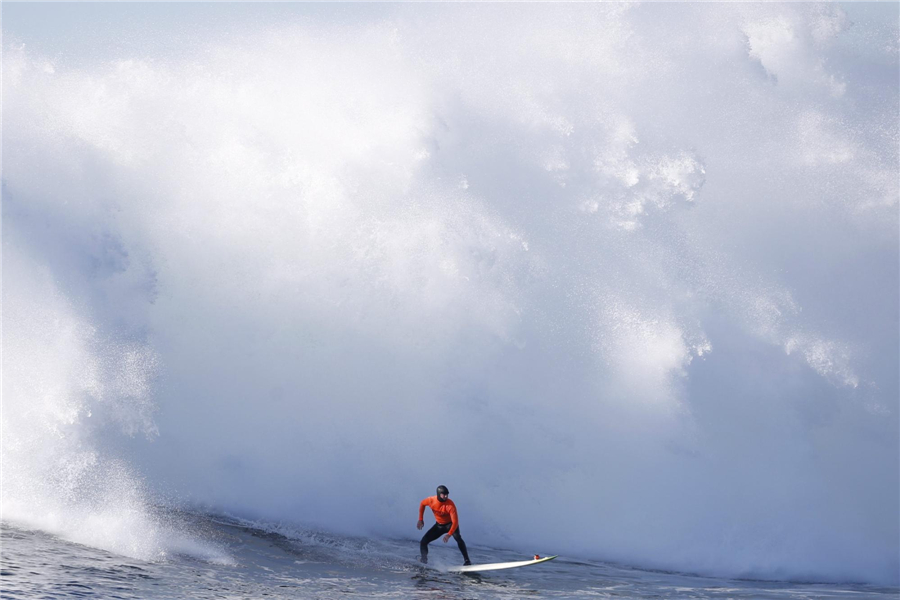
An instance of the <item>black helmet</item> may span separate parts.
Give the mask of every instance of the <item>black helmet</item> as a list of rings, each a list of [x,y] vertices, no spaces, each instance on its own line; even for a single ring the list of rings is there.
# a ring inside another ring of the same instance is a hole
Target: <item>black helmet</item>
[[[436,490],[437,496],[439,501],[443,501],[440,497],[441,494],[445,494],[449,495],[449,491],[447,487],[443,485],[439,485]]]

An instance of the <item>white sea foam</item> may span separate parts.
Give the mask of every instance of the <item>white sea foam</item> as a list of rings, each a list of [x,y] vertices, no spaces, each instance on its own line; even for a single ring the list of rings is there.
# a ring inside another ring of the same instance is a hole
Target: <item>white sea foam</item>
[[[155,437],[150,398],[151,382],[159,368],[157,355],[148,346],[104,341],[54,284],[50,271],[16,252],[4,255],[4,271],[7,283],[3,291],[3,452],[2,519],[19,526],[42,529],[77,542],[146,560],[162,560],[175,551],[210,560],[227,559],[227,554],[209,544],[196,541],[161,522],[148,502],[146,485],[127,463],[109,452],[103,439],[111,435]]]

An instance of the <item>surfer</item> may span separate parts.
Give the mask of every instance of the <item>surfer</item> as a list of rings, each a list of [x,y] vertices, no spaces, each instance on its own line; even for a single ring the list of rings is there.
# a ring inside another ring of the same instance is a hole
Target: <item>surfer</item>
[[[436,521],[433,527],[428,530],[420,541],[420,562],[427,564],[428,545],[443,534],[443,542],[447,543],[452,536],[456,541],[464,559],[464,565],[471,565],[467,551],[467,546],[460,535],[457,510],[453,501],[449,499],[449,489],[445,486],[441,485],[436,488],[436,495],[423,499],[420,504],[417,529],[421,530],[424,526],[424,511],[426,506],[431,508]]]

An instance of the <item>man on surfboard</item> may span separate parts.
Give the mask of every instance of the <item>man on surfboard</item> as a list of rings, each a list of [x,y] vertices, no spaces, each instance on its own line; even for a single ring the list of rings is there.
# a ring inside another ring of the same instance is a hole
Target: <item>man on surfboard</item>
[[[428,545],[443,534],[443,542],[447,543],[452,535],[456,541],[465,561],[463,565],[471,565],[465,544],[459,531],[458,516],[456,507],[453,501],[449,499],[449,489],[445,486],[441,485],[436,488],[436,495],[423,499],[420,504],[417,529],[421,530],[424,526],[424,511],[426,506],[431,508],[436,521],[435,525],[426,532],[420,542],[420,562],[427,564]]]

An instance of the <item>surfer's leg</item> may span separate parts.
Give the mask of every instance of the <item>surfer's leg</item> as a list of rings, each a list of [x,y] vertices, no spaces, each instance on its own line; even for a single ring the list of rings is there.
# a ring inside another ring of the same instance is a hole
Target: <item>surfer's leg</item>
[[[457,528],[453,535],[458,545],[459,549],[463,556],[466,564],[470,564],[470,560],[467,552],[467,548],[465,543],[461,536],[459,529]]]
[[[428,545],[439,537],[443,531],[443,527],[435,522],[435,525],[427,531],[420,541],[420,561],[427,564]]]

